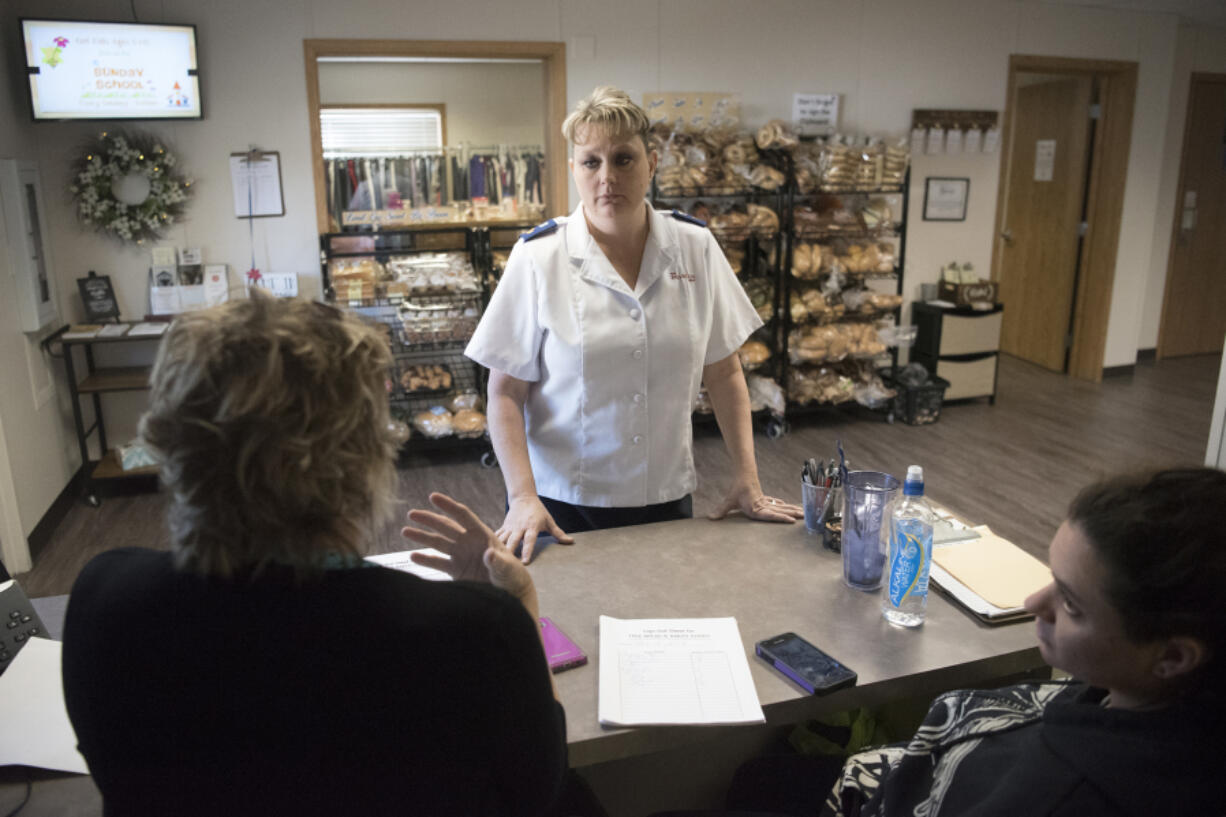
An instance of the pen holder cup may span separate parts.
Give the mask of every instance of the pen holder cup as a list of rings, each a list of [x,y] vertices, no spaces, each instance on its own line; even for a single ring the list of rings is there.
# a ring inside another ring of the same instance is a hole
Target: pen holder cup
[[[814,535],[821,533],[820,517],[827,494],[830,489],[824,486],[818,486],[802,480],[802,503],[805,525],[807,533]]]
[[[822,541],[823,547],[836,553],[841,551],[842,516],[843,510],[843,489],[840,485],[830,489],[829,506],[821,525]]]
[[[843,576],[845,584],[855,589],[871,591],[881,587],[888,532],[887,510],[897,496],[901,484],[896,478],[886,473],[873,471],[854,471],[848,473],[844,489],[841,550],[843,559]]]

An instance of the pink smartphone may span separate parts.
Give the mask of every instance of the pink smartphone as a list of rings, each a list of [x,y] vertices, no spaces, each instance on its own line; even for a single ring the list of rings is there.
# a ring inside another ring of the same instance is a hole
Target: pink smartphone
[[[542,639],[548,663],[553,673],[586,664],[588,660],[586,655],[579,646],[572,641],[547,617],[542,617],[539,622],[542,629]]]

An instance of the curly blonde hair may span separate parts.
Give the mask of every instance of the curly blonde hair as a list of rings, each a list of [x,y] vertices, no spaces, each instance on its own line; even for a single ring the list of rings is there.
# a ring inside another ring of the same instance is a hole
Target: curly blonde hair
[[[581,127],[585,130],[594,126],[616,135],[638,135],[646,149],[650,152],[649,133],[651,125],[647,114],[623,91],[608,85],[595,88],[590,95],[579,102],[563,122],[562,133],[571,144],[575,144],[578,132]]]
[[[392,356],[385,339],[355,316],[316,301],[276,299],[253,290],[251,298],[178,317],[163,341],[152,374],[151,408],[140,420],[140,435],[160,460],[160,477],[172,496],[168,517],[172,546],[181,565],[205,574],[227,577],[274,562],[288,563],[305,574],[321,569],[328,554],[356,556],[373,526],[386,522],[391,504],[396,446],[388,431],[389,415],[385,384]]]

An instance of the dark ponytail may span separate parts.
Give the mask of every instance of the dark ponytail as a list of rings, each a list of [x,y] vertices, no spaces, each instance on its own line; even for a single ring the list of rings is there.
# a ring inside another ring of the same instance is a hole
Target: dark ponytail
[[[1197,673],[1204,682],[1217,683],[1223,680],[1223,665],[1226,661],[1226,472],[1208,468],[1190,468],[1115,477],[1085,488],[1070,505],[1069,522],[1078,527],[1107,567],[1107,597],[1122,617],[1125,632],[1132,640],[1147,641],[1179,635],[1195,637],[1210,650],[1209,661]]]

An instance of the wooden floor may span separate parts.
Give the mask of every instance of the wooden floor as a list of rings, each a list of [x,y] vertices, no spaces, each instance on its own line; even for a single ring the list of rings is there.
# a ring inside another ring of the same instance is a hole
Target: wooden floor
[[[1048,542],[1078,487],[1114,471],[1154,465],[1201,464],[1205,454],[1220,356],[1204,356],[1138,364],[1134,375],[1112,377],[1099,384],[1076,381],[1008,357],[1001,361],[999,395],[993,407],[983,400],[945,405],[938,423],[927,426],[890,425],[849,412],[832,412],[794,421],[791,433],[778,441],[755,435],[761,480],[766,492],[799,501],[799,474],[804,457],[833,457],[835,440],[840,437],[853,467],[882,470],[901,476],[909,463],[924,465],[928,495],[972,521],[984,523],[1045,561]],[[18,576],[30,597],[67,593],[81,567],[96,553],[118,546],[166,547],[163,493],[106,498],[98,509],[78,504],[61,523],[27,575]],[[423,505],[430,490],[442,490],[469,504],[493,525],[501,519],[505,501],[499,470],[484,468],[471,455],[415,457],[399,475],[405,508]],[[694,498],[695,514],[706,514],[725,490],[729,461],[717,432],[699,431],[694,451],[700,482]],[[395,521],[372,543],[371,552],[404,550]]]

